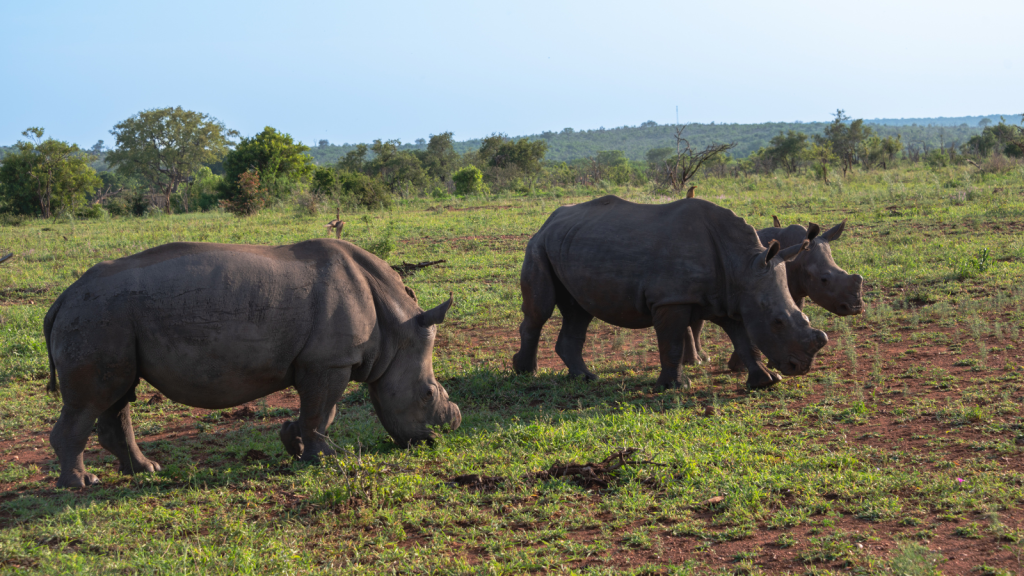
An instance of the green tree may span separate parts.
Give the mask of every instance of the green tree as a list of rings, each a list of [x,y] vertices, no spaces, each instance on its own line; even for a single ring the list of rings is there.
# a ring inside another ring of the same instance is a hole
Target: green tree
[[[336,183],[334,173],[331,169],[322,167],[316,167],[311,182],[311,192],[320,195],[329,195],[333,190]]]
[[[774,161],[783,166],[787,173],[792,174],[796,171],[807,147],[808,135],[803,133],[790,130],[785,135],[781,132],[771,140],[767,150],[769,155]]]
[[[452,177],[455,184],[456,194],[463,196],[475,195],[483,190],[483,174],[477,167],[470,165],[456,171]]]
[[[865,126],[862,119],[850,121],[844,110],[838,109],[834,115],[834,119],[829,125],[825,127],[824,134],[816,136],[815,140],[819,145],[826,141],[832,143],[832,151],[841,161],[841,165],[844,175],[856,163],[864,141],[874,133],[870,127]]]
[[[70,210],[85,202],[86,194],[101,186],[102,181],[88,164],[93,158],[76,145],[50,138],[42,141],[43,128],[32,127],[23,132],[23,136],[30,137],[33,141],[19,141],[15,146],[15,152],[4,157],[0,170],[0,199],[5,210],[23,214],[41,213],[44,218],[50,218],[54,211],[65,209]]]
[[[350,151],[342,158],[338,161],[337,165],[338,169],[349,172],[358,173],[363,173],[367,162],[366,157],[369,151],[367,144],[358,144],[355,149]]]
[[[280,187],[277,182],[280,178],[290,182],[297,181],[313,171],[315,167],[312,157],[306,153],[311,149],[301,143],[294,142],[290,134],[282,133],[268,126],[252,138],[242,137],[236,148],[224,157],[225,178],[227,182],[238,183],[240,174],[252,170],[257,171],[265,189],[269,183],[273,185],[273,190],[267,190],[271,195],[280,197],[290,190],[290,186]],[[235,186],[227,191],[229,198],[240,189]]]
[[[116,138],[116,149],[107,153],[105,159],[110,166],[128,175],[135,175],[149,182],[153,189],[162,191],[166,199],[166,211],[171,214],[171,195],[177,191],[178,186],[184,182],[202,166],[216,162],[226,155],[230,145],[229,139],[238,135],[236,131],[226,129],[224,125],[209,115],[183,109],[179,107],[145,110],[117,124],[111,132]]]
[[[839,159],[837,155],[832,151],[832,144],[829,140],[824,142],[812,144],[806,153],[807,157],[814,163],[813,168],[816,174],[820,176],[828,185],[828,175],[829,167],[835,164]]]
[[[374,141],[371,149],[376,156],[366,164],[366,172],[377,178],[388,190],[391,194],[395,194],[404,186],[415,186],[420,187],[426,184],[426,174],[418,157],[409,151],[398,150],[402,143],[398,140],[383,141],[378,139]]]
[[[443,181],[450,176],[458,160],[458,155],[454,149],[453,132],[445,132],[438,135],[431,135],[425,152],[422,157],[422,163],[428,175]]]
[[[492,169],[489,173],[492,179],[504,184],[519,176],[529,179],[531,188],[537,175],[541,172],[542,162],[547,150],[547,142],[543,140],[531,141],[525,137],[515,141],[502,134],[493,134],[483,140],[478,153],[479,159]]]
[[[340,171],[337,176],[341,189],[358,205],[365,207],[370,210],[390,208],[392,203],[390,195],[379,180],[368,175],[356,172]]]

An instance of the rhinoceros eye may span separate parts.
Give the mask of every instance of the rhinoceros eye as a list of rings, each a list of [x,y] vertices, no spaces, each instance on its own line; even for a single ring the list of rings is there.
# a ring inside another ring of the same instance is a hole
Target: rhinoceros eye
[[[828,277],[826,276],[822,276],[821,279],[821,281],[823,284],[828,283]]]

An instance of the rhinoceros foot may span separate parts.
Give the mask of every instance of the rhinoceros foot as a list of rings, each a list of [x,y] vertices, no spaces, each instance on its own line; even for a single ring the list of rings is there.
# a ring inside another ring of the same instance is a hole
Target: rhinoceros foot
[[[57,487],[62,488],[79,488],[92,485],[99,484],[100,482],[97,476],[89,473],[73,471],[65,475],[63,472],[57,481]]]
[[[282,424],[280,432],[280,438],[287,452],[294,457],[301,457],[304,449],[304,445],[302,440],[298,423],[295,421],[287,421]]]
[[[526,359],[526,355],[519,352],[513,355],[512,364],[512,369],[517,374],[531,374],[535,372],[537,367],[535,356],[531,361]]]
[[[735,372],[743,372],[747,370],[746,366],[744,362],[740,356],[734,351],[730,357],[727,365],[730,371]]]
[[[776,383],[782,380],[781,376],[773,372],[771,372],[762,368],[762,370],[749,374],[746,383],[747,390],[754,390],[769,389]]]
[[[122,474],[131,475],[139,473],[152,472],[158,472],[162,470],[160,463],[147,459],[142,459],[144,460],[129,463],[121,462],[119,468],[119,472]]]

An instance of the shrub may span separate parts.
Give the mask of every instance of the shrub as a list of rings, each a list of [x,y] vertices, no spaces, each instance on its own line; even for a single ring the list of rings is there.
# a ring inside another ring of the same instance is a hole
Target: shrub
[[[105,207],[109,214],[116,216],[141,216],[145,214],[149,204],[148,198],[140,191],[128,190],[106,201]]]
[[[934,149],[925,154],[924,160],[927,165],[933,168],[947,167],[950,163],[948,154],[944,150]]]
[[[457,171],[452,177],[455,184],[456,194],[462,196],[468,196],[477,194],[483,191],[483,175],[481,171],[473,165],[469,165]]]
[[[237,193],[232,200],[221,200],[221,205],[228,211],[232,212],[241,217],[253,215],[266,205],[269,196],[267,190],[261,186],[259,173],[251,170],[238,174]]]
[[[91,204],[76,211],[76,217],[82,219],[104,219],[109,217],[108,213],[100,204]]]
[[[342,180],[341,189],[358,205],[363,206],[370,210],[390,208],[392,203],[391,196],[382,184],[377,180],[364,174],[349,172],[341,172],[338,178]]]

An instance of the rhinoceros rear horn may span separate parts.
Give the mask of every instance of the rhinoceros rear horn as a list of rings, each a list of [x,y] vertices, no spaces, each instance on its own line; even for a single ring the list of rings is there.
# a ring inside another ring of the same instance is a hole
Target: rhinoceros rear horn
[[[453,296],[450,292],[450,298],[445,302],[432,309],[425,311],[418,316],[417,320],[420,325],[426,327],[442,323],[444,320],[447,312],[453,304]]]
[[[812,240],[818,236],[821,233],[820,226],[812,222],[808,224],[807,231],[807,240]]]
[[[783,261],[791,261],[804,250],[808,249],[811,240],[806,239],[799,245],[791,246],[778,252],[778,257]]]

